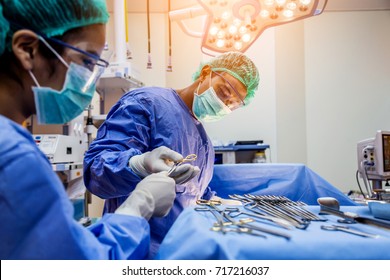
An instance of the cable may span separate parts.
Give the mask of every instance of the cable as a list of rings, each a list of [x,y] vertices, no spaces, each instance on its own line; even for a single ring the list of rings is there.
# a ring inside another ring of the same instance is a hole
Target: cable
[[[359,189],[361,193],[365,198],[366,196],[363,191],[360,184],[358,176],[359,172],[359,170],[357,170],[356,173],[356,179],[358,186]]]
[[[371,186],[368,179],[367,172],[367,168],[364,163],[363,160],[360,164],[362,170],[363,168],[364,172],[362,173],[363,181],[365,185],[365,189],[366,187],[368,197],[366,198],[371,198],[372,195],[371,190]]]
[[[148,42],[148,54],[147,69],[152,69],[151,54],[151,50],[150,27],[150,17],[149,0],[147,0],[147,24]]]
[[[171,57],[172,53],[171,46],[171,23],[170,19],[169,14],[171,8],[170,7],[170,0],[168,0],[168,44],[169,42],[168,49],[168,64],[166,70],[168,72],[172,72],[172,68]]]

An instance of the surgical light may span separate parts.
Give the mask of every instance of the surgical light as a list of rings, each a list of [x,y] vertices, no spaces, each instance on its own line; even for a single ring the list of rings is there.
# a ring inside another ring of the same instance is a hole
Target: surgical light
[[[246,51],[261,34],[267,28],[303,19],[313,16],[321,14],[327,4],[327,0],[197,0],[200,7],[194,7],[170,12],[170,19],[173,21],[178,21],[181,28],[189,35],[202,38],[201,51],[206,54],[221,53],[235,50]],[[187,27],[181,22],[182,20],[202,15],[206,15],[206,21],[204,25],[203,32],[197,32],[189,31]]]

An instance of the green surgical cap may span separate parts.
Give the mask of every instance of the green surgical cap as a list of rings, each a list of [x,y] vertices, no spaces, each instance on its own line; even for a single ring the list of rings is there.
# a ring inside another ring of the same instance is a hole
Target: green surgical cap
[[[62,35],[69,30],[72,29],[89,25],[102,23],[103,24],[107,23],[109,16],[106,5],[106,0],[16,0],[0,0],[0,56],[11,42],[13,32],[9,23],[13,22],[23,27],[43,34],[49,37]]]
[[[9,25],[8,23],[3,16],[1,3],[0,5],[0,57],[3,52],[5,48],[5,41],[7,33],[9,29]]]
[[[205,63],[201,63],[197,72],[193,76],[194,81],[199,78],[202,69],[205,65],[209,65],[213,71],[220,71],[228,73],[237,79],[246,87],[247,91],[247,95],[244,101],[247,104],[249,104],[253,98],[258,87],[259,81],[260,79],[258,70],[254,63],[246,56],[240,52],[226,52],[214,58],[210,61]]]

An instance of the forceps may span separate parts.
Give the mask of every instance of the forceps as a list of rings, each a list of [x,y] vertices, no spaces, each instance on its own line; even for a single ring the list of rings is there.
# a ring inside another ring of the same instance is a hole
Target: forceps
[[[266,233],[277,236],[286,238],[288,241],[291,237],[290,235],[279,232],[266,228],[265,228],[258,226],[252,225],[248,223],[238,223],[226,212],[222,212],[222,216],[227,220],[233,224],[243,228],[248,228],[252,230],[259,231],[265,233]]]
[[[206,209],[210,210],[214,210],[216,212],[222,217],[222,210],[218,209],[216,205],[220,205],[223,203],[219,200],[218,200],[210,199],[212,200],[202,199],[198,199],[196,202],[196,204],[201,205],[205,205],[209,207],[198,207],[197,206],[198,210]]]
[[[321,229],[331,231],[341,231],[353,234],[364,237],[374,238],[378,238],[380,236],[378,235],[371,234],[361,231],[352,229],[346,226],[332,225],[323,225],[322,224]]]
[[[195,206],[195,211],[209,211],[213,214],[217,221],[217,227],[220,227],[222,232],[225,233],[224,228],[224,219],[221,213],[222,211],[215,206],[221,204],[221,201],[217,200],[206,200],[200,199],[195,202],[199,205],[206,205],[208,206],[196,207]]]
[[[174,163],[170,170],[169,170],[167,175],[169,176],[175,171],[177,167],[181,165],[182,163],[195,161],[197,157],[197,155],[195,154],[189,154],[191,155],[187,155],[186,157],[179,161],[174,162]]]
[[[287,229],[292,229],[293,225],[287,221],[273,216],[262,214],[261,214],[257,212],[249,213],[251,212],[243,212],[241,211],[237,208],[228,207],[224,210],[228,212],[229,212],[230,217],[234,218],[240,215],[245,215],[272,222],[279,226],[280,226]]]
[[[229,232],[244,233],[252,235],[261,237],[266,238],[266,236],[255,232],[252,229],[243,227],[232,228],[215,226],[211,228],[212,231],[216,231],[216,232],[220,231],[224,233]]]
[[[222,204],[220,200],[210,200],[200,199],[195,202],[199,205],[205,205],[207,206],[195,207],[195,211],[208,211],[212,213],[217,220],[217,221],[211,229],[213,231],[219,231],[224,234],[228,232],[232,232],[243,233],[249,234],[266,238],[266,236],[258,233],[254,232],[251,228],[243,227],[243,224],[247,223],[252,221],[243,221],[237,222],[230,218],[226,217],[224,211],[215,206]],[[224,222],[224,218],[228,218],[228,222]],[[238,226],[233,228],[229,226]]]

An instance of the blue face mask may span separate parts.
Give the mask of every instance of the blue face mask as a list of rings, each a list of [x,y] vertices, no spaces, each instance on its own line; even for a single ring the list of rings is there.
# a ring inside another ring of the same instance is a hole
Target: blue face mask
[[[212,86],[210,85],[209,89],[208,89],[200,95],[197,93],[199,89],[200,82],[198,86],[197,92],[194,93],[194,97],[192,109],[194,114],[198,120],[202,121],[209,122],[217,121],[221,119],[232,112],[230,108],[227,106],[220,100]]]
[[[89,104],[91,101],[95,91],[97,81],[104,69],[95,67],[93,71],[92,71],[87,68],[72,62],[69,66],[58,53],[42,38],[40,38],[57,57],[68,69],[63,87],[60,91],[47,87],[41,87],[33,74],[29,71],[30,75],[37,86],[32,88],[34,95],[35,102],[38,121],[41,124],[63,124],[68,122],[80,115]]]

